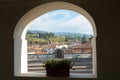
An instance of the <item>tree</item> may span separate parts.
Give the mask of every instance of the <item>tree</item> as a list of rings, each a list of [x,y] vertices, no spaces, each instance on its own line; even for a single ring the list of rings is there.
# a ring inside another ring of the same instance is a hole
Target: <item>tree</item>
[[[88,42],[88,38],[87,35],[83,35],[83,37],[81,39],[82,44]]]

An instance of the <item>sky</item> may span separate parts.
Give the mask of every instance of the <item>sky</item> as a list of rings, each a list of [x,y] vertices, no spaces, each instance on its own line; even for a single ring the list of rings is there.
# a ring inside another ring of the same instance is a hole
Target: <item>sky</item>
[[[74,11],[68,10],[54,10],[49,12],[48,12],[40,16],[31,22],[31,24],[28,29],[29,30],[38,30],[50,32],[65,32],[78,33],[93,34],[93,30],[91,25],[87,19],[82,15],[81,14]]]

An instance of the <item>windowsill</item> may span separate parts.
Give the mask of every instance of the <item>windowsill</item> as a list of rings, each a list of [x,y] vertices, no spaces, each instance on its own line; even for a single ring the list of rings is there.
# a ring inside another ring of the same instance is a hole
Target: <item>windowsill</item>
[[[41,73],[33,72],[29,72],[27,73],[23,73],[17,76],[18,77],[37,77],[46,78],[46,76],[47,78],[46,73]],[[74,73],[70,73],[70,76],[67,78],[96,78],[98,77],[94,74],[80,74]]]

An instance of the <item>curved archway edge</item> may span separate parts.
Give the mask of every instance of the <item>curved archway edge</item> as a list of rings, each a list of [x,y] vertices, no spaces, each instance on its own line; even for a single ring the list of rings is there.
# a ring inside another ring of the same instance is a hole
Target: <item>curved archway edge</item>
[[[13,36],[14,40],[14,74],[15,76],[19,76],[23,73],[27,73],[28,72],[27,69],[28,71],[27,66],[27,41],[25,39],[27,28],[31,22],[31,21],[35,19],[41,15],[52,10],[65,9],[75,11],[81,14],[88,19],[88,20],[91,24],[93,28],[94,37],[92,41],[93,45],[94,45],[93,48],[93,54],[94,54],[93,58],[96,64],[96,45],[95,40],[96,42],[95,38],[97,35],[96,31],[96,27],[93,19],[89,14],[89,13],[80,7],[70,3],[66,2],[49,2],[51,3],[47,3],[36,7],[27,12],[19,21],[16,26],[14,32]],[[91,75],[92,79],[94,77],[96,77],[96,72],[97,74],[96,66],[93,72],[95,73],[92,77]],[[93,64],[93,67],[97,65],[95,64]],[[82,76],[80,77],[85,77],[86,79],[86,76]],[[90,77],[90,75],[87,76]]]
[[[36,7],[27,12],[19,21],[16,26],[14,32],[14,36],[12,37],[16,38],[18,37],[19,38],[24,38],[25,37],[23,33],[24,33],[27,28],[27,27],[31,21],[35,19],[41,15],[52,10],[64,9],[71,10],[75,11],[81,14],[88,19],[88,20],[91,24],[93,28],[94,37],[98,36],[97,35],[96,31],[96,27],[93,19],[87,11],[86,11],[82,8],[71,3],[65,2],[50,2],[52,3],[47,3]]]

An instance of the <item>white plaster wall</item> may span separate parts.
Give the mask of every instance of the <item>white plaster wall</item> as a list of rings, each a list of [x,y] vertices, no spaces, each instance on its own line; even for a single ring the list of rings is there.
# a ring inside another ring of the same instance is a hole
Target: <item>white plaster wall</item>
[[[96,66],[96,44],[95,40],[96,42],[95,37],[97,36],[96,32],[96,28],[93,18],[83,9],[73,4],[65,2],[50,2],[52,3],[47,3],[39,6],[32,9],[28,12],[20,19],[15,28],[14,33],[14,37],[13,35],[14,39],[14,74],[15,76],[19,76],[23,74],[21,73],[25,73],[29,72],[27,70],[27,40],[26,42],[25,37],[26,31],[30,24],[32,20],[33,20],[43,14],[47,12],[52,10],[63,9],[72,10],[78,12],[87,18],[88,20],[91,24],[93,28],[94,38],[92,39],[93,53],[93,57],[94,65],[93,63],[94,69],[94,74],[92,75],[87,74],[79,76],[80,77],[86,77],[84,78],[89,77],[89,78],[92,77],[96,77],[97,75],[96,76],[97,71]]]

